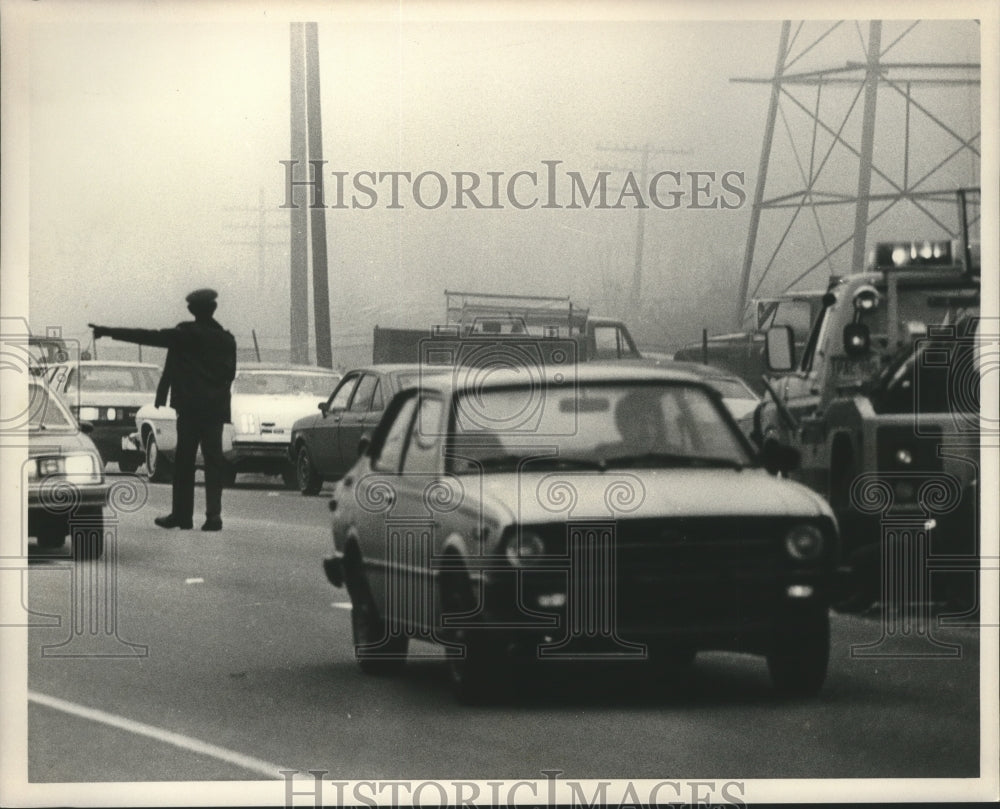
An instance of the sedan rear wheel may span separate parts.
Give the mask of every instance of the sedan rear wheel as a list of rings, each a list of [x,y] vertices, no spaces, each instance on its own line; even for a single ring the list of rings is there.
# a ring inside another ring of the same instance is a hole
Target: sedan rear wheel
[[[323,478],[315,469],[308,449],[304,445],[299,448],[296,465],[296,473],[298,488],[302,494],[311,496],[319,493],[323,483]]]

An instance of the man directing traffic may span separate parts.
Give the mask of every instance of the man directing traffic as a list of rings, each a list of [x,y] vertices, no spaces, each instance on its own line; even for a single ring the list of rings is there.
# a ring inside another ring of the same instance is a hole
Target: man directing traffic
[[[221,500],[226,461],[222,449],[223,424],[230,422],[230,387],[236,371],[236,345],[234,337],[214,319],[217,293],[210,289],[199,289],[187,295],[188,310],[196,319],[179,323],[176,327],[157,330],[107,327],[89,324],[96,339],[106,336],[122,341],[166,348],[167,354],[155,402],[158,407],[166,404],[169,389],[170,406],[177,412],[177,443],[170,515],[155,518],[156,525],[165,528],[191,529],[193,525],[195,464],[199,443],[204,461],[206,504],[206,518],[202,531],[222,530]]]

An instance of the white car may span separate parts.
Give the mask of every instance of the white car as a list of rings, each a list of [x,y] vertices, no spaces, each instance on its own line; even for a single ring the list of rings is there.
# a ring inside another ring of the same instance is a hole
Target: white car
[[[227,483],[231,484],[239,471],[281,475],[287,487],[293,488],[297,485],[294,470],[288,459],[288,448],[292,425],[298,418],[316,411],[319,403],[325,402],[340,380],[340,375],[330,370],[313,366],[272,363],[244,363],[239,366],[232,386],[231,423],[224,426],[223,451],[229,463]],[[148,478],[156,483],[171,480],[177,442],[176,413],[173,408],[145,405],[136,414],[137,430],[132,440],[144,450]],[[203,465],[200,450],[197,465]]]

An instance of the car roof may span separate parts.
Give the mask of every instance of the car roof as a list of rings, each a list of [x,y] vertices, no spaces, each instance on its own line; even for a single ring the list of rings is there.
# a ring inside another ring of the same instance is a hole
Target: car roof
[[[90,360],[81,360],[73,362],[66,362],[51,364],[51,368],[64,367],[69,368],[78,366],[81,367],[94,367],[98,366],[111,367],[136,368],[144,368],[158,371],[161,367],[157,364],[135,361],[107,360],[92,359]]]
[[[430,376],[422,387],[443,392],[466,390],[481,390],[528,386],[541,383],[554,386],[575,382],[580,383],[681,382],[705,385],[705,379],[684,370],[642,365],[625,362],[592,362],[575,366],[575,372],[568,375],[566,368],[558,366],[532,370],[530,375],[515,370],[499,369],[483,373],[484,369],[471,366],[461,367],[454,373]]]
[[[332,375],[341,375],[339,371],[319,366],[304,364],[272,362],[242,362],[237,365],[237,371],[274,371],[297,372],[311,372]]]

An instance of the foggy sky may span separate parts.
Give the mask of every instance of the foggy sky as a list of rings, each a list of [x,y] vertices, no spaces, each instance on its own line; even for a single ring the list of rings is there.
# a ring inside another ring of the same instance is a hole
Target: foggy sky
[[[30,321],[35,332],[59,324],[66,335],[87,341],[86,322],[161,327],[186,318],[182,296],[195,287],[212,286],[220,291],[219,319],[244,342],[253,328],[268,345],[288,344],[288,211],[281,209],[289,147],[289,19],[247,4],[245,12],[216,23],[182,4],[171,18],[133,12],[112,17],[78,4],[30,27],[30,58]],[[599,165],[639,169],[641,154],[605,148],[646,144],[676,152],[651,155],[650,170],[744,172],[746,202],[736,210],[647,210],[645,220],[643,287],[647,318],[665,324],[655,342],[682,342],[731,315],[741,268],[770,88],[730,82],[731,77],[768,77],[774,69],[780,21],[713,21],[434,21],[335,17],[318,4],[306,18],[318,20],[327,201],[331,202],[330,171],[477,172],[544,171],[543,160],[561,160],[560,169],[595,179]],[[328,210],[327,220],[333,347],[367,341],[373,324],[420,326],[443,319],[444,288],[567,296],[595,311],[621,315],[633,273],[637,215],[636,209],[479,210],[423,209],[403,192],[404,210],[387,210],[381,184],[379,204],[370,210]],[[893,60],[979,61],[978,28],[967,22],[923,22],[891,55]],[[864,59],[857,25],[844,24],[815,60],[803,59],[800,70]],[[978,129],[978,91],[962,91],[948,101],[964,132]],[[946,144],[930,138],[911,158],[915,167],[933,165]],[[951,167],[954,184],[975,184],[974,167],[966,159]],[[262,199],[266,226],[263,277],[259,269],[258,207]],[[882,43],[889,44],[909,23],[886,22]],[[774,161],[774,182],[796,168]],[[876,154],[896,160],[891,139]],[[608,187],[619,189],[624,172],[614,170]],[[808,123],[788,121],[801,135]],[[765,246],[781,234],[761,234]],[[848,170],[847,192],[857,175]]]

